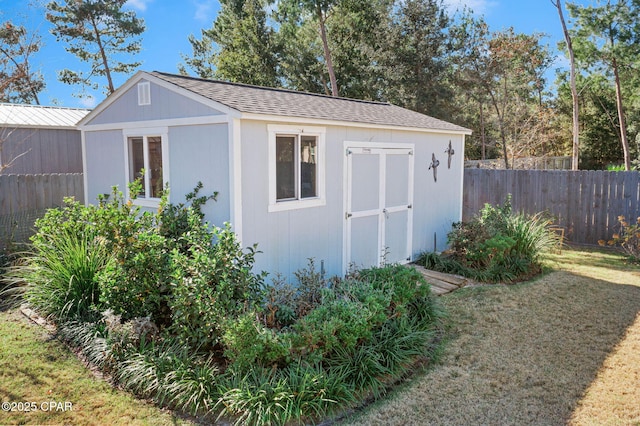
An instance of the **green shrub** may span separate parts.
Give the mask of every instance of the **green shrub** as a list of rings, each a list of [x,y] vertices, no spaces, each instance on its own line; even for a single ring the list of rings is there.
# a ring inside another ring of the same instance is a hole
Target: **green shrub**
[[[558,236],[547,228],[551,222],[542,213],[531,216],[512,213],[511,199],[509,195],[503,206],[493,206],[486,204],[484,208],[468,222],[453,223],[452,231],[447,235],[450,249],[441,256],[425,252],[417,262],[428,268],[463,275],[479,281],[496,282],[510,282],[529,277],[541,271],[542,255],[558,245]]]
[[[194,415],[217,412],[222,416],[235,416],[236,424],[286,424],[292,422],[313,422],[336,407],[352,403],[357,396],[382,393],[389,382],[404,374],[417,357],[427,356],[440,313],[427,284],[415,269],[394,265],[357,272],[343,280],[326,281],[311,259],[307,267],[296,273],[297,288],[276,279],[272,288],[264,289],[264,275],[252,273],[257,247],[242,248],[228,224],[221,228],[202,223],[201,205],[211,197],[197,197],[200,184],[188,199],[193,205],[170,205],[164,199],[157,213],[144,213],[115,190],[109,198],[101,198],[99,206],[82,206],[69,199],[63,208],[50,211],[40,223],[34,241],[34,257],[40,252],[43,264],[57,259],[61,270],[74,269],[57,282],[76,285],[79,290],[58,291],[40,283],[41,295],[32,302],[45,313],[52,304],[63,336],[80,347],[90,361],[112,375],[117,383],[138,395]],[[63,241],[75,250],[64,250]],[[141,331],[141,323],[146,324],[148,333]],[[22,269],[36,275],[35,269]]]
[[[185,196],[186,203],[171,204],[167,202],[166,194],[168,194],[168,188],[165,189],[158,215],[159,229],[159,234],[166,238],[168,242],[184,253],[188,248],[188,241],[183,237],[194,230],[194,224],[201,224],[204,219],[204,214],[201,208],[210,200],[215,201],[218,195],[218,191],[208,196],[199,194],[203,187],[202,182],[198,182],[194,190]]]
[[[244,251],[241,247],[228,223],[224,228],[214,227],[211,231],[207,224],[199,226],[202,232],[186,235],[189,247],[187,253],[183,253],[176,249],[171,254],[173,273],[170,306],[172,314],[172,332],[191,347],[203,350],[209,350],[219,343],[224,331],[223,326],[227,320],[235,318],[246,312],[253,310],[261,300],[262,296],[263,275],[257,275],[252,272],[256,251],[255,246]]]
[[[362,339],[370,338],[372,330],[372,325],[375,321],[376,311],[385,308],[381,305],[375,306],[373,310],[358,300],[348,300],[334,298],[324,302],[296,323],[293,327],[296,333],[294,344],[297,350],[304,354],[307,358],[323,357],[342,347],[352,348]]]
[[[249,312],[236,318],[229,319],[225,325],[222,340],[225,349],[224,354],[226,358],[232,361],[233,367],[239,371],[246,371],[257,366],[265,367],[284,366],[290,362],[291,348],[291,336],[287,333],[283,333],[268,328],[259,322],[256,312]]]

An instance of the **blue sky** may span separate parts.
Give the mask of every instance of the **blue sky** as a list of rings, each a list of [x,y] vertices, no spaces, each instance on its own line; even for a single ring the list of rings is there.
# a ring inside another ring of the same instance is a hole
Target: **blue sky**
[[[219,2],[210,0],[129,0],[127,5],[145,20],[146,29],[142,37],[143,50],[137,57],[143,62],[141,69],[151,71],[177,72],[177,65],[182,62],[181,54],[190,54],[191,48],[187,38],[189,34],[196,34],[199,38],[201,28],[210,28],[219,8]],[[84,66],[74,56],[66,52],[62,43],[58,43],[49,32],[51,26],[44,17],[46,0],[32,0],[31,7],[23,0],[0,0],[0,17],[2,21],[11,20],[16,24],[22,24],[31,29],[36,29],[42,34],[44,46],[38,54],[32,58],[32,66],[38,68],[45,76],[47,87],[40,97],[42,104],[72,107],[92,107],[104,99],[104,93],[98,92],[90,93],[90,97],[82,99],[72,96],[79,88],[57,82],[56,70],[69,67],[75,69]],[[513,26],[517,32],[530,33],[541,32],[549,35],[545,40],[553,50],[563,37],[556,9],[549,0],[443,0],[453,10],[465,4],[484,17],[492,30],[498,30]],[[117,86],[125,82],[128,76],[119,75],[114,79]],[[567,64],[565,58],[558,58],[554,67],[563,67]],[[589,4],[590,0],[579,0],[578,3]]]

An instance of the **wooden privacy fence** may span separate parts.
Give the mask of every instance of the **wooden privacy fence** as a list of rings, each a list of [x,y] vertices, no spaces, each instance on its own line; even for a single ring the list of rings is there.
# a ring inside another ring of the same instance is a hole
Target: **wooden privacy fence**
[[[487,203],[494,204],[502,204],[508,194],[512,194],[513,210],[533,214],[538,212],[547,211],[555,218],[555,224],[564,228],[567,241],[584,244],[598,244],[598,240],[609,240],[614,232],[618,230],[618,216],[623,216],[634,223],[640,215],[640,172],[577,171],[555,170],[504,170],[464,169],[463,220],[468,220]]]
[[[80,202],[84,202],[83,173],[70,173],[68,174],[20,174],[0,175],[0,249],[4,248],[10,243],[26,242],[33,231],[33,224],[36,219],[43,216],[47,208],[62,206],[64,197],[72,196]]]

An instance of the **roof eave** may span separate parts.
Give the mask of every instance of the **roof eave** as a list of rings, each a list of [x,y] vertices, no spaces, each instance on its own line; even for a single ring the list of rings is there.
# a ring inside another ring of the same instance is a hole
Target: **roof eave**
[[[58,125],[35,125],[20,123],[22,124],[5,123],[0,124],[0,128],[23,129],[27,129],[50,130],[78,130],[78,126]]]
[[[398,125],[378,124],[363,122],[333,120],[314,118],[264,114],[250,113],[242,113],[239,118],[246,120],[257,121],[274,121],[286,123],[294,123],[314,125],[339,126],[343,126],[363,128],[391,130],[396,130],[425,133],[430,133],[464,135],[472,135],[472,130],[463,128],[457,129],[444,129],[420,127],[414,127]]]

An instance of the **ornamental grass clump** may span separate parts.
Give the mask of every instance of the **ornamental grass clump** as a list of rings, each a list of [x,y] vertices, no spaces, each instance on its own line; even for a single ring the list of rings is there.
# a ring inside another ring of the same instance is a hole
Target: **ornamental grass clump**
[[[533,215],[517,214],[512,213],[511,199],[510,194],[502,207],[485,204],[484,208],[469,221],[454,223],[452,231],[448,234],[449,250],[441,254],[424,253],[417,262],[428,268],[444,272],[463,275],[482,282],[510,282],[523,280],[542,272],[542,256],[559,245],[558,236],[548,228],[552,221],[541,213]]]
[[[26,300],[41,313],[58,321],[73,319],[88,319],[98,314],[100,309],[100,298],[98,273],[114,261],[112,254],[108,251],[104,239],[89,232],[81,232],[77,234],[69,232],[60,232],[52,234],[37,234],[33,241],[33,252],[24,255],[20,265],[9,272],[15,278],[19,277],[26,283],[25,294]]]

